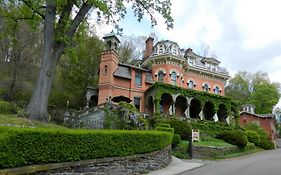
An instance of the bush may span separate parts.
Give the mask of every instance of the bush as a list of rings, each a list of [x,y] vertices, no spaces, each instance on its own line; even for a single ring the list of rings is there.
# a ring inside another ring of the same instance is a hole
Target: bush
[[[175,134],[179,134],[182,140],[188,140],[189,135],[191,135],[191,127],[190,123],[174,118],[170,118],[172,119],[161,120],[160,123],[164,123],[169,124],[173,129],[174,127],[174,130]]]
[[[270,139],[268,134],[266,132],[261,126],[254,122],[252,122],[244,126],[247,130],[255,131],[259,136],[260,138],[260,142],[258,146],[262,148],[267,150],[270,149],[274,149],[274,145]]]
[[[154,131],[137,131],[115,130],[76,130],[64,129],[22,128],[0,127],[0,168],[9,168],[27,165],[38,164],[42,164],[56,162],[61,162],[74,161],[107,157],[123,156],[146,153],[162,149],[171,144],[172,142],[172,134],[166,132]]]
[[[172,148],[174,148],[179,145],[179,144],[181,141],[180,135],[178,134],[174,134],[173,137],[172,144]]]
[[[245,133],[249,142],[254,143],[257,147],[260,143],[260,136],[254,131],[247,130]]]
[[[173,134],[174,134],[174,128],[161,127],[159,126],[155,128],[157,129],[155,130],[162,131],[169,132]]]
[[[172,149],[172,155],[178,158],[183,159],[188,159],[190,158],[188,154],[188,146],[189,146],[187,141],[181,141],[178,146],[174,149]]]
[[[227,123],[217,122],[212,121],[196,120],[191,122],[192,128],[193,129],[197,129],[201,131],[201,133],[206,133],[212,137],[214,137],[218,134],[225,131],[236,131],[237,129],[242,130],[244,130],[236,126],[228,125]]]
[[[160,127],[164,127],[169,128],[171,127],[170,124],[165,123],[161,123],[157,125]]]
[[[16,113],[16,106],[13,104],[9,102],[3,101],[0,100],[0,113],[5,114]]]
[[[244,132],[242,131],[226,131],[219,133],[217,136],[217,138],[222,139],[227,142],[231,144],[237,145],[240,148],[244,148],[247,144],[247,138]]]

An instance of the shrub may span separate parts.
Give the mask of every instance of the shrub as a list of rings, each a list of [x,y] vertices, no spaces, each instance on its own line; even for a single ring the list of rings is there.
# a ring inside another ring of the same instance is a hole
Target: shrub
[[[161,127],[159,126],[155,128],[157,129],[155,130],[162,131],[169,132],[173,134],[174,134],[174,128]]]
[[[191,122],[192,128],[193,129],[197,129],[201,131],[201,133],[206,133],[211,136],[214,137],[218,134],[225,131],[236,131],[237,129],[244,130],[236,126],[228,125],[227,123],[217,122],[212,121],[196,120]]]
[[[172,119],[161,120],[160,123],[165,123],[169,124],[173,129],[174,127],[174,132],[177,134],[179,134],[182,140],[188,140],[189,135],[191,135],[191,127],[190,123],[186,122],[188,121],[184,121],[174,118],[170,118]]]
[[[260,143],[260,137],[255,131],[247,130],[245,133],[249,142],[254,143],[257,147]]]
[[[105,157],[124,156],[136,154],[140,154],[162,149],[171,144],[172,142],[172,134],[167,132],[153,131],[137,131],[115,130],[81,130],[59,129],[27,128],[0,127],[0,168],[9,168],[34,164],[42,164],[56,162],[63,162],[80,160],[101,158]]]
[[[247,138],[244,132],[242,131],[226,131],[219,133],[217,136],[217,138],[222,139],[227,142],[232,144],[236,145],[241,148],[245,147],[247,144]]]
[[[0,113],[5,114],[14,113],[16,112],[16,108],[15,105],[9,102],[3,101],[0,100]]]
[[[164,123],[159,123],[158,125],[159,127],[163,127],[170,128],[171,127],[170,124]]]
[[[179,144],[181,141],[180,135],[178,134],[174,134],[173,137],[172,144],[172,148],[174,148],[179,145]]]
[[[260,138],[260,142],[258,146],[264,149],[273,149],[274,147],[274,145],[270,139],[268,134],[266,132],[261,126],[254,122],[252,122],[244,126],[247,130],[255,131],[259,136]]]

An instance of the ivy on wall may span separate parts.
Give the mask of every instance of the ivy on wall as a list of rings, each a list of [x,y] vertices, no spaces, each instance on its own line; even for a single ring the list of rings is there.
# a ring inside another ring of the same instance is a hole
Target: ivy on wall
[[[235,101],[233,101],[230,97],[222,96],[215,94],[211,94],[207,92],[202,91],[198,91],[190,89],[180,88],[182,87],[174,86],[169,84],[165,84],[157,82],[156,82],[151,86],[150,86],[146,92],[146,94],[151,93],[149,92],[155,91],[154,101],[156,105],[156,108],[157,114],[160,110],[160,106],[161,96],[165,93],[172,95],[170,94],[178,94],[182,96],[188,97],[196,99],[200,101],[202,106],[201,105],[202,110],[206,102],[210,102],[213,104],[214,110],[216,113],[219,109],[219,105],[221,104],[225,105],[225,107],[227,111],[227,115],[230,115],[232,111],[235,117],[239,117],[239,103]]]

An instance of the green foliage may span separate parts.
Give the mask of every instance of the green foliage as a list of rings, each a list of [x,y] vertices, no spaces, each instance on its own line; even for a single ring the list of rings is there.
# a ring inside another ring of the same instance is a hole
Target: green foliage
[[[201,133],[205,133],[213,137],[214,137],[218,134],[225,131],[234,131],[238,129],[243,129],[238,126],[236,126],[228,125],[227,123],[219,122],[209,121],[199,120],[195,120],[197,121],[192,121],[191,124],[193,129],[198,129]]]
[[[172,148],[174,148],[178,146],[181,141],[180,135],[178,134],[174,134],[173,137],[172,144]]]
[[[62,162],[92,159],[107,157],[122,156],[145,153],[159,150],[164,148],[172,143],[172,134],[167,132],[153,131],[138,131],[96,130],[77,130],[55,129],[36,129],[18,128],[0,127],[0,168],[9,168],[27,165],[51,163],[56,162]]]
[[[159,126],[155,128],[157,129],[155,130],[162,131],[169,132],[173,134],[174,134],[174,128],[161,127]]]
[[[188,159],[190,158],[187,152],[188,150],[188,142],[186,141],[181,141],[178,146],[173,149],[172,150],[172,155],[178,158],[183,159]]]
[[[130,130],[139,129],[144,130],[142,129],[147,129],[148,125],[147,122],[137,109],[136,109],[134,105],[124,102],[120,102],[119,104],[118,102],[119,108],[115,109],[109,109],[109,106],[106,106],[104,110],[105,111],[105,115],[104,128],[107,129],[123,129]]]
[[[4,101],[1,101],[0,99],[0,113],[5,114],[15,113],[17,112],[16,109],[16,105],[12,103]]]
[[[244,148],[247,144],[247,138],[244,132],[242,131],[224,131],[220,133],[217,136],[217,138],[222,139],[229,143],[236,145],[240,148]]]
[[[168,124],[173,128],[174,128],[176,134],[179,134],[182,140],[188,140],[189,135],[191,135],[191,127],[190,123],[186,122],[188,121],[183,121],[179,119],[173,118],[169,118],[171,119],[163,119],[158,122],[162,123],[166,123]]]
[[[260,144],[260,137],[257,133],[256,131],[247,130],[245,133],[249,142],[253,143],[257,146],[261,145]]]
[[[274,84],[264,83],[260,84],[257,84],[253,93],[251,94],[250,99],[250,103],[254,105],[255,105],[255,113],[260,114],[265,114],[272,113],[272,110],[274,106],[278,103],[280,96],[280,94],[278,88],[279,87]]]
[[[239,101],[242,104],[251,104],[255,105],[255,113],[260,114],[262,114],[271,113],[272,111],[273,106],[276,105],[280,97],[280,93],[279,93],[278,89],[281,85],[277,83],[271,83],[267,73],[265,72],[257,72],[253,74],[246,72],[238,72],[234,77],[230,79],[228,84],[225,89],[225,95],[230,97],[235,100]]]
[[[269,136],[263,128],[255,122],[252,122],[247,124],[243,127],[247,130],[254,131],[258,134],[260,138],[260,142],[258,146],[264,149],[273,149],[274,147],[274,145],[270,139]]]
[[[166,123],[159,123],[158,125],[159,127],[163,127],[170,128],[171,127],[170,124]]]
[[[239,71],[238,74],[237,72],[233,78],[230,78],[229,82],[225,88],[225,95],[230,97],[233,99],[238,101],[242,104],[247,104],[249,99],[250,94],[248,76],[249,76],[247,72],[243,72]]]
[[[156,105],[156,111],[160,112],[160,103],[161,97],[163,93],[174,94],[179,94],[183,96],[196,98],[197,99],[202,103],[204,103],[208,101],[214,104],[214,108],[217,110],[220,104],[224,104],[226,107],[226,109],[229,116],[232,112],[235,117],[239,117],[239,104],[231,99],[230,97],[223,96],[195,90],[189,89],[185,89],[180,87],[167,84],[160,83],[156,81],[153,85],[148,88],[147,92],[154,89],[156,90],[155,101],[157,102]]]

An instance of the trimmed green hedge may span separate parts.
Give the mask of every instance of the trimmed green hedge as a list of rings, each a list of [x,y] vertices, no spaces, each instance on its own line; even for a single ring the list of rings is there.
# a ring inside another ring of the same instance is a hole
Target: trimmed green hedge
[[[231,144],[237,145],[238,147],[243,148],[247,145],[248,141],[246,135],[243,131],[224,131],[220,133],[217,136],[217,138],[222,139],[227,142]]]
[[[165,119],[159,120],[160,125],[161,123],[165,123],[170,125],[170,127],[174,128],[174,132],[175,134],[179,134],[182,140],[188,140],[189,136],[189,134],[190,136],[192,131],[190,123],[186,122],[188,121],[183,121],[179,119],[175,118],[168,118],[170,119]]]
[[[162,149],[171,144],[173,136],[171,133],[158,131],[138,131],[116,130],[70,130],[48,129],[17,128],[5,127],[0,127],[0,168],[9,168],[27,165],[38,164],[73,161],[89,159],[93,159],[107,157],[123,156],[146,153]]]

